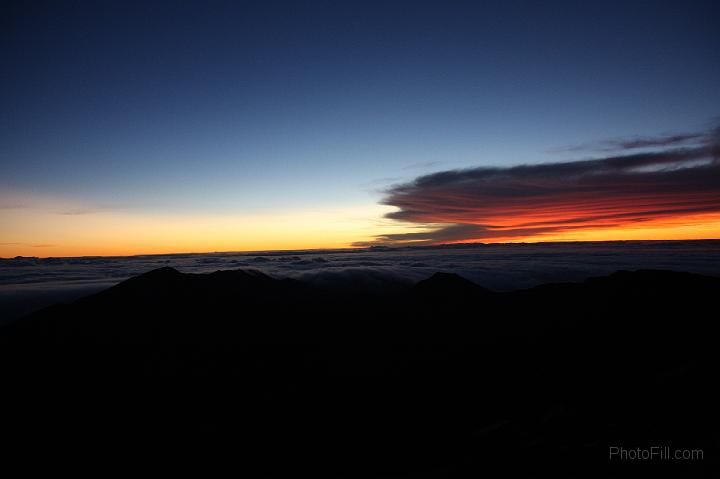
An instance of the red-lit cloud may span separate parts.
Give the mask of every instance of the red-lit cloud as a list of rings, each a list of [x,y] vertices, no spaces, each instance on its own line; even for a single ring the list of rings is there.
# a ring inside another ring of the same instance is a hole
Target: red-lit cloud
[[[581,161],[498,168],[483,167],[441,172],[420,177],[409,183],[392,187],[383,202],[399,209],[388,214],[389,218],[436,229],[427,231],[377,236],[376,244],[426,244],[467,241],[529,239],[571,231],[616,228],[648,223],[657,224],[677,222],[683,218],[720,213],[720,149],[717,129],[710,133],[612,142],[613,148],[622,149],[625,154]],[[661,150],[629,154],[630,149],[659,147]]]

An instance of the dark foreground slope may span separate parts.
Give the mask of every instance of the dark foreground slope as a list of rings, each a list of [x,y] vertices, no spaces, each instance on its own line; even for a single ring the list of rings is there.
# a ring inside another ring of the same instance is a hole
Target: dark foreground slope
[[[3,433],[8,458],[19,452],[75,467],[101,457],[104,470],[128,465],[167,472],[198,466],[204,470],[221,467],[249,477],[311,475],[315,477],[457,477],[506,476],[649,476],[688,477],[714,474],[720,442],[716,303],[720,295],[720,279],[663,271],[620,272],[578,284],[554,284],[511,293],[494,293],[452,274],[438,274],[406,291],[384,295],[321,290],[293,280],[277,280],[254,271],[222,271],[205,275],[185,274],[163,267],[70,305],[53,306],[2,329]],[[630,449],[660,446],[703,450],[704,459],[694,461],[608,459],[611,445]]]

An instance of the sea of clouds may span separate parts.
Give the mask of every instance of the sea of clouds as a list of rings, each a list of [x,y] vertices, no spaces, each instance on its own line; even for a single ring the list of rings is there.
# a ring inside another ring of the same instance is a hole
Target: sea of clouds
[[[701,241],[636,241],[622,242],[468,245],[270,252],[151,255],[124,257],[26,258],[0,259],[0,319],[9,320],[50,304],[70,301],[114,285],[128,278],[161,267],[170,266],[187,273],[204,273],[228,269],[256,269],[277,278],[291,277],[329,288],[366,290],[380,292],[404,288],[439,271],[456,273],[492,290],[507,291],[553,282],[581,281],[589,277],[609,274],[617,270],[664,269],[720,276],[720,240]]]

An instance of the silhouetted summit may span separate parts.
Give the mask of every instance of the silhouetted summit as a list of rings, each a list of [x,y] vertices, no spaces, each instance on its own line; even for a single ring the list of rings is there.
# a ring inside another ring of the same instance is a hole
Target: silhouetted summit
[[[492,292],[454,273],[449,273],[439,272],[433,274],[430,278],[418,282],[413,288],[413,293],[421,297],[437,299],[442,298],[457,298],[475,296],[486,294],[491,294]]]

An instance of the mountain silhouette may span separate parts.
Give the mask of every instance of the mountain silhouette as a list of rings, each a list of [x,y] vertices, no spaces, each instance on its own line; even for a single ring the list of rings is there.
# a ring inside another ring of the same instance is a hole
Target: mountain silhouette
[[[419,297],[444,298],[467,298],[484,294],[490,294],[490,291],[454,273],[443,273],[439,272],[434,274],[429,278],[418,282],[413,288],[413,293]]]
[[[623,271],[577,283],[550,284],[513,292],[493,292],[454,274],[438,273],[402,291],[334,290],[295,280],[274,278],[250,269],[193,275],[162,267],[70,304],[48,307],[0,329],[0,369],[6,390],[3,436],[17,447],[30,441],[44,454],[68,454],[68,433],[80,438],[84,453],[111,459],[129,443],[140,453],[128,459],[179,467],[194,458],[205,471],[214,466],[253,476],[285,477],[301,472],[320,477],[477,477],[495,470],[521,477],[547,473],[562,477],[704,476],[717,466],[718,396],[713,383],[718,368],[716,302],[720,289],[720,278],[656,270]],[[609,446],[642,447],[646,445],[704,449],[703,461],[651,461],[641,464],[608,460]],[[48,443],[46,448],[37,445],[38,434]],[[158,445],[173,452],[164,456]]]

